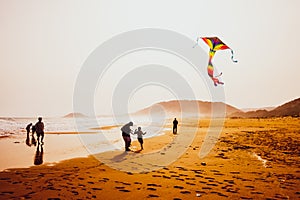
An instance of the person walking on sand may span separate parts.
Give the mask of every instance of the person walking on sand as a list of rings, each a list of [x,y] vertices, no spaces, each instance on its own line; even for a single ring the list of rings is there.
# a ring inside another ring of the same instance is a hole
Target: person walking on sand
[[[177,122],[176,118],[174,118],[173,125],[173,134],[177,134],[177,130],[178,120]]]
[[[31,129],[32,131],[32,137],[36,131],[36,128],[34,124]]]
[[[37,138],[38,143],[40,143],[39,137],[41,136],[41,142],[43,145],[44,131],[44,123],[42,121],[42,117],[40,117],[39,116],[38,121],[35,125],[36,130]]]
[[[130,127],[133,126],[133,122],[130,122],[126,124],[121,128],[122,134],[123,139],[125,143],[125,151],[130,151],[129,146],[130,148],[131,142],[130,133],[132,133],[132,131]]]
[[[137,134],[138,142],[140,143],[141,149],[142,151],[143,149],[143,135],[147,134],[145,133],[147,132],[142,132],[141,129],[141,127],[138,127],[138,130],[135,130],[133,134]]]
[[[32,123],[31,123],[26,126],[27,136],[29,136],[31,125],[32,127]]]

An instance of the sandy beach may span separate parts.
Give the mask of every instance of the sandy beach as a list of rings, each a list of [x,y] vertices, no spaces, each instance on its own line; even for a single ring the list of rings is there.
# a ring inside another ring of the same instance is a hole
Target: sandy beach
[[[136,152],[111,151],[92,156],[80,156],[76,158],[62,161],[53,165],[46,164],[27,168],[6,169],[0,173],[0,199],[140,199],[209,199],[300,199],[300,193],[300,134],[299,118],[285,118],[255,119],[226,119],[224,125],[221,136],[212,151],[205,158],[199,159],[199,152],[211,120],[190,120],[188,124],[181,124],[181,128],[177,136],[167,132],[163,135],[143,140],[145,151],[138,151],[139,145],[135,140],[131,146]],[[164,148],[178,137],[188,132],[191,126],[200,127],[191,145],[187,149],[183,155],[167,166],[161,166],[157,170],[139,173],[117,170],[95,158],[103,158],[104,154],[121,157],[126,160],[130,160],[137,155],[141,157],[159,151]],[[47,141],[51,137],[49,133],[45,137],[45,150]],[[47,152],[52,149],[48,145]]]

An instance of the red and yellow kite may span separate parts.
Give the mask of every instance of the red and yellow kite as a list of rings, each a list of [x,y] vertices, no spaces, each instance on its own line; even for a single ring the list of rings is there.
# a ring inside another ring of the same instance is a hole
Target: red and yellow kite
[[[210,49],[209,54],[209,60],[207,70],[208,68],[208,74],[213,81],[215,86],[217,86],[217,84],[224,84],[223,82],[219,81],[218,77],[222,75],[222,73],[216,76],[214,76],[214,68],[212,62],[212,60],[216,52],[216,51],[230,49],[232,54],[231,58],[233,62],[237,62],[233,57],[233,50],[224,43],[217,37],[202,37],[201,39],[208,45]],[[197,40],[197,44],[199,39],[199,37]]]

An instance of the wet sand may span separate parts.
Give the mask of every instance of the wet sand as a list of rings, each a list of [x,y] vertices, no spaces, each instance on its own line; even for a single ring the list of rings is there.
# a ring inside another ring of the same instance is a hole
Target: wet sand
[[[99,161],[92,156],[67,160],[52,166],[41,165],[29,168],[11,169],[0,173],[0,199],[108,199],[178,199],[300,199],[300,118],[274,118],[270,119],[226,119],[223,130],[218,142],[209,155],[201,160],[198,155],[210,120],[190,121],[189,126],[200,126],[198,132],[191,145],[187,146],[187,151],[171,164],[151,172],[137,173],[116,170]],[[144,151],[139,153],[133,152],[113,151],[117,155],[123,155],[122,159],[128,159],[136,155],[145,155],[163,148],[177,137],[172,134],[167,134],[159,137],[145,139]],[[178,134],[184,134],[190,130],[183,124]],[[132,147],[139,148],[138,143],[134,142]]]

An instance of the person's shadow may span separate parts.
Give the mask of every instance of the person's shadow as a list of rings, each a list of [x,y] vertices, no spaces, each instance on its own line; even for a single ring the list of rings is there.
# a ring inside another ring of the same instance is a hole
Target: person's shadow
[[[41,165],[43,162],[43,144],[38,143],[34,159],[34,165]]]

